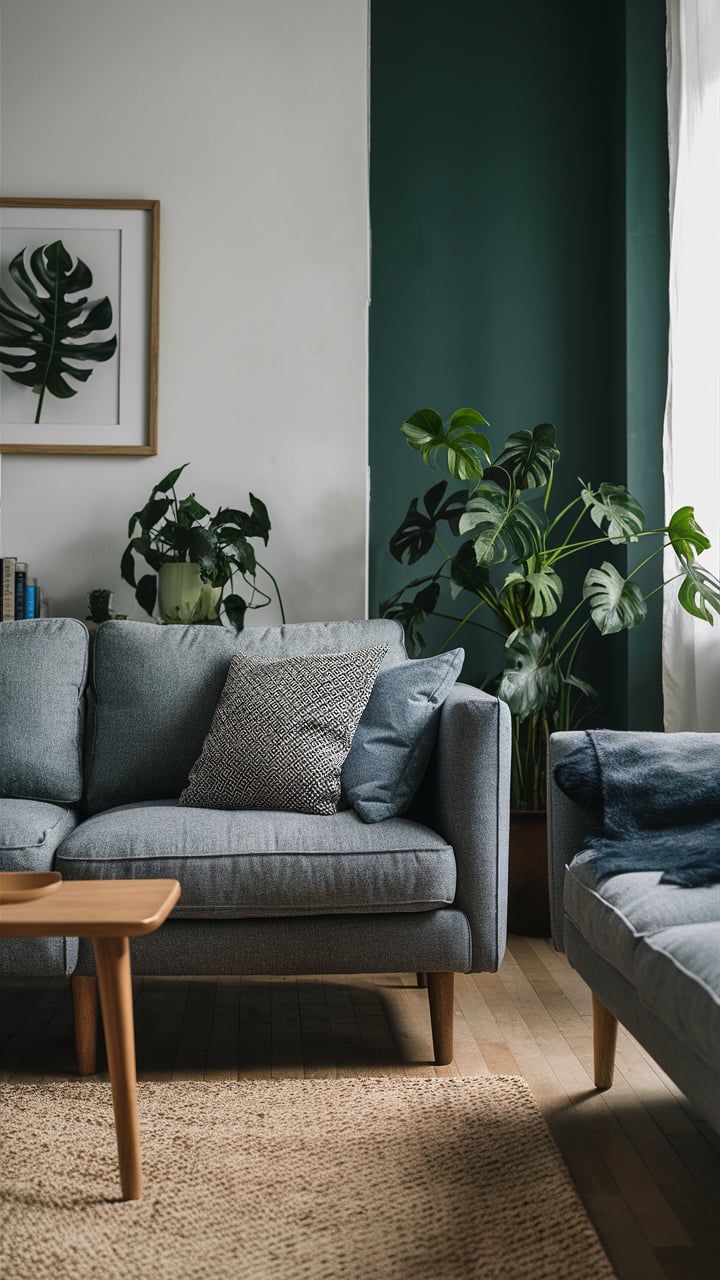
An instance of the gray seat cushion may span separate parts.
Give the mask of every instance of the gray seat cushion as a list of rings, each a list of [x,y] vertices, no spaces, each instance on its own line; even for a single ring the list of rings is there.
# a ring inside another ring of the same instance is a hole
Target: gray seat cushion
[[[226,918],[424,911],[453,903],[457,883],[453,849],[429,828],[403,818],[368,825],[351,809],[327,816],[271,811],[233,811],[190,808],[167,802],[122,806],[87,819],[63,844],[55,864],[66,878],[174,877],[181,882],[182,896],[175,915]]]
[[[658,931],[638,948],[635,969],[638,993],[642,1001],[684,1042],[692,1046],[694,1051],[716,1074],[719,1069],[718,1053],[720,1045],[720,921],[689,925],[680,925]]]
[[[0,623],[0,796],[73,804],[80,800],[83,788],[82,747],[84,720],[84,696],[88,663],[89,636],[85,625],[73,619],[57,618]]]
[[[265,661],[297,655],[350,651],[386,644],[385,668],[406,660],[402,627],[390,619],[351,622],[312,623],[246,628],[239,636],[221,627],[192,625],[167,627],[123,621],[105,622],[98,630],[94,647],[93,684],[96,702],[94,727],[87,769],[86,806],[91,813],[136,800],[175,799],[187,784],[190,769],[199,756],[225,681],[234,651],[240,650]]]
[[[74,811],[63,806],[32,800],[0,798],[0,871],[44,871],[52,869],[57,848],[77,825],[77,817]]]
[[[567,916],[592,947],[631,982],[635,982],[636,949],[640,941],[675,925],[694,925],[720,920],[720,885],[689,888],[660,883],[661,871],[632,872],[609,877],[596,886],[588,855],[582,854],[574,859],[565,877],[564,902]]]

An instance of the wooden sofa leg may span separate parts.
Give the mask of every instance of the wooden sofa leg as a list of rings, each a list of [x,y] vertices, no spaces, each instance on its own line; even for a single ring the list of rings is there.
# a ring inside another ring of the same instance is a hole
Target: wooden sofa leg
[[[452,972],[427,973],[427,982],[433,1044],[436,1065],[448,1065],[453,1059],[453,1020],[454,976]]]
[[[593,991],[592,996],[593,1024],[594,1071],[594,1079],[597,1089],[608,1089],[613,1082],[618,1026],[617,1019],[603,1004]]]
[[[94,1074],[96,1070],[98,1005],[97,980],[95,976],[72,976],[71,987],[73,1004],[75,1048],[78,1074],[82,1076]]]
[[[428,984],[427,979],[427,974],[424,972],[417,972],[416,976],[417,980],[417,984],[418,988],[427,988]]]

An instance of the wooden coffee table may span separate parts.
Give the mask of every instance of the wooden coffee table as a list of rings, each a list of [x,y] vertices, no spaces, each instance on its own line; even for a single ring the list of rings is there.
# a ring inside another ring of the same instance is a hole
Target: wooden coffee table
[[[93,943],[112,1094],[122,1195],[125,1200],[140,1199],[142,1185],[136,1091],[136,1073],[129,938],[153,932],[162,924],[181,895],[180,883],[170,879],[98,880],[60,881],[34,898],[0,904],[0,937],[91,937]],[[9,876],[0,875],[0,894],[4,878],[9,887]]]

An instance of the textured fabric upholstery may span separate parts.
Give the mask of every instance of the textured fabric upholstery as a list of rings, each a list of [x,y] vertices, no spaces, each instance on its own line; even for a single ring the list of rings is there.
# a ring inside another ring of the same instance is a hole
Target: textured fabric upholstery
[[[380,674],[376,680],[367,706],[363,713],[342,771],[343,798],[354,807],[364,821],[371,822],[401,815],[408,807],[424,775],[434,746],[442,703],[461,672],[464,656],[461,648],[426,659],[410,660]]]
[[[576,855],[585,848],[585,842],[595,820],[593,813],[574,801],[564,793],[554,781],[553,772],[554,765],[583,741],[583,734],[577,730],[551,734],[548,755],[548,795],[547,799],[550,912],[553,942],[558,950],[564,950],[564,902],[565,868]]]
[[[660,857],[657,869],[598,875],[593,852],[585,847],[594,818],[590,796],[585,806],[562,794],[551,768],[584,739],[579,733],[561,733],[551,736],[549,758],[551,769],[548,802],[552,931],[556,948],[566,949],[568,958],[605,1006],[619,1019],[685,1092],[711,1124],[720,1126],[720,884],[686,887],[661,881],[668,863]],[[652,804],[653,774],[651,751],[644,779],[639,759],[639,792],[644,806]],[[682,771],[684,735],[668,735],[662,745],[669,762],[677,749],[677,771]],[[634,736],[631,747],[642,754],[640,735]],[[647,850],[652,850],[653,830],[646,831]]]
[[[83,793],[82,744],[84,717],[84,695],[87,673],[89,640],[87,628],[77,620],[59,618],[0,623],[0,797],[49,801],[64,804],[77,803]]]
[[[456,880],[453,850],[430,829],[402,818],[368,826],[350,809],[328,817],[287,812],[206,810],[175,805],[149,803],[107,811],[86,820],[62,846],[56,865],[65,878],[178,877],[183,893],[175,914],[181,916],[243,917],[427,910],[453,902]]]
[[[413,972],[417,969],[428,972],[468,972],[471,967],[472,948],[468,920],[461,911],[446,909],[402,915],[347,915],[235,920],[179,919],[175,912],[158,932],[132,940],[133,974],[139,975],[254,974],[283,975]],[[80,939],[77,973],[95,972],[91,940]]]
[[[45,871],[55,869],[55,855],[60,844],[76,826],[78,819],[77,812],[64,806],[33,800],[0,798],[0,872]],[[78,949],[77,939],[50,938],[11,939],[0,939],[0,977],[39,977],[66,976],[72,973],[77,959]]]
[[[635,973],[640,999],[676,1032],[684,1040],[692,1043],[696,1052],[718,1072],[720,1068],[718,1057],[720,1046],[720,919],[699,924],[684,924],[658,931],[638,948]]]
[[[710,1061],[701,1053],[699,1036],[681,1034],[639,997],[636,985],[628,981],[618,970],[595,951],[568,919],[565,932],[568,959],[602,1001],[694,1103],[707,1120],[720,1132],[720,1064],[717,1053]]]
[[[456,907],[463,911],[469,920],[473,942],[472,971],[494,971],[502,960],[506,938],[507,904],[507,860],[509,815],[511,718],[507,704],[460,682],[451,689],[441,709],[436,747],[426,780],[411,811],[452,845],[457,867]]]
[[[180,796],[180,804],[229,809],[278,809],[330,816],[338,810],[341,791],[341,770],[385,652],[384,645],[360,651],[293,656],[264,663],[244,653],[235,653],[202,752],[190,771],[188,784]]]
[[[605,879],[600,888],[595,889],[592,853],[585,853],[575,859],[566,875],[565,888],[565,915],[598,951],[630,980],[634,980],[637,946],[640,941],[680,922],[690,925],[720,920],[720,884],[687,890],[678,886],[660,883],[661,872],[631,872]]]
[[[392,620],[372,620],[355,622],[317,623],[247,628],[237,636],[221,627],[195,625],[160,627],[150,624],[116,621],[104,623],[96,634],[92,682],[96,700],[94,728],[87,770],[86,806],[92,812],[137,800],[177,798],[187,782],[190,769],[200,753],[236,649],[265,660],[308,653],[325,653],[388,645],[383,665],[392,666],[406,659],[402,628]]]
[[[26,978],[67,977],[72,975],[76,965],[79,951],[79,940],[75,938],[2,938],[0,942],[0,979],[9,978]]]
[[[75,811],[62,806],[31,800],[0,798],[0,871],[47,871],[53,869],[54,857],[59,845],[77,824],[77,815]]]

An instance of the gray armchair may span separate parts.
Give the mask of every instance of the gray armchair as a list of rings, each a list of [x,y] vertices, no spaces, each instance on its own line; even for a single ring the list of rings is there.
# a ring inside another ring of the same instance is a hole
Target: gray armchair
[[[618,775],[618,788],[625,788],[636,813],[630,824],[633,839],[606,840],[609,789],[579,774],[569,789],[567,773],[560,788],[554,771],[581,747],[585,751],[588,734],[567,732],[551,735],[549,756],[550,772],[548,803],[551,917],[553,941],[592,989],[595,1083],[600,1089],[612,1085],[618,1021],[628,1029],[716,1129],[720,1131],[720,845],[716,840],[720,822],[720,736],[606,733],[610,749],[630,747],[628,773]],[[691,825],[666,839],[665,817],[675,811],[667,799],[670,785],[685,789]],[[687,857],[693,813],[707,820],[708,841],[694,840],[698,848],[706,850],[700,858]],[[611,848],[612,863],[597,858],[616,843],[619,855]],[[704,806],[693,793],[692,786],[708,800]]]

